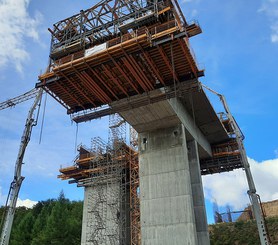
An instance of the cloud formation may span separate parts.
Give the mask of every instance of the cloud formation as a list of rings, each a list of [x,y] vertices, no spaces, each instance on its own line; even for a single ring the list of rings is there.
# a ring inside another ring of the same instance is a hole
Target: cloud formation
[[[38,12],[35,17],[31,17],[28,12],[28,7],[31,0],[0,0],[0,28],[1,32],[0,39],[0,68],[4,68],[7,64],[12,63],[16,68],[17,72],[22,72],[23,66],[24,61],[30,58],[28,53],[25,47],[25,38],[31,38],[32,40],[39,41],[39,36],[37,28],[40,22],[41,16]]]
[[[21,200],[23,199],[18,198],[16,206],[19,207],[24,207],[22,206],[29,208],[31,208],[38,203],[37,201],[33,201],[29,199]],[[7,197],[7,195],[3,195],[2,192],[2,188],[0,185],[0,206],[1,206],[5,205]]]
[[[24,207],[31,208],[39,202],[33,201],[29,199],[21,200],[20,197],[17,201],[17,205],[15,206],[20,207]]]
[[[270,28],[271,28],[272,33],[271,34],[271,42],[276,43],[278,43],[278,0],[264,0],[261,7],[258,12],[260,12],[265,13],[269,20],[271,24]]]
[[[232,172],[210,175],[203,177],[203,183],[205,192],[205,196],[208,200],[212,201],[216,200],[219,206],[223,206],[230,205],[233,209],[238,210],[244,209],[249,203],[247,192],[248,188],[245,173],[241,168]],[[268,201],[278,199],[278,192],[277,188],[278,178],[278,159],[268,160],[259,163],[253,159],[249,159],[251,169],[257,190],[257,192],[260,196],[262,201]]]

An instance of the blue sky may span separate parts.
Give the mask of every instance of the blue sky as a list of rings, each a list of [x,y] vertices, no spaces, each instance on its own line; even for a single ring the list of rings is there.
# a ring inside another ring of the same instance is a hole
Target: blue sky
[[[200,80],[215,90],[225,95],[232,111],[246,137],[245,144],[252,168],[258,191],[263,201],[278,199],[277,183],[278,179],[278,152],[277,131],[278,111],[277,107],[278,87],[276,75],[278,60],[278,0],[225,0],[221,1],[215,0],[183,0],[179,2],[188,21],[197,20],[203,29],[203,33],[191,39],[191,45],[196,55],[200,68],[205,68],[205,77]],[[47,65],[49,51],[50,35],[46,29],[56,22],[94,5],[96,1],[74,0],[47,1],[39,0],[0,0],[0,82],[0,101],[17,96],[33,88],[39,74],[43,72]],[[21,204],[57,197],[62,188],[68,198],[82,200],[84,191],[74,185],[70,185],[57,179],[58,169],[62,166],[70,165],[76,154],[75,147],[76,124],[72,124],[64,108],[48,96],[45,119],[41,145],[39,141],[41,123],[35,128],[26,154],[23,174],[26,178],[23,183],[20,195]],[[4,203],[13,174],[14,165],[27,113],[32,102],[28,101],[13,108],[0,111],[0,205]],[[212,200],[216,199],[220,206],[224,206],[229,203],[234,209],[241,209],[249,202],[246,193],[247,188],[243,171],[239,170],[231,173],[208,176],[204,178],[204,183],[210,223],[212,219],[210,210]],[[83,143],[89,146],[91,137],[100,136],[107,140],[107,119],[102,119],[79,125],[77,143]],[[217,98],[212,96],[212,101],[216,108],[221,108]]]

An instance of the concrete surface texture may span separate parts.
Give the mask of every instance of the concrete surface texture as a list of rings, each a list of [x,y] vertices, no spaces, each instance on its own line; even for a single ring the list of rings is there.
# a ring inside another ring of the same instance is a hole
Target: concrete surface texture
[[[193,245],[197,244],[196,224],[194,215],[193,200],[190,177],[190,173],[184,125],[178,124],[177,126],[151,131],[139,134],[139,149],[140,179],[140,200],[142,245]]]
[[[118,182],[110,183],[104,183],[99,185],[85,187],[83,211],[82,230],[81,245],[91,245],[95,244],[102,245],[116,245],[120,244],[119,239],[120,235],[119,224],[119,199],[120,185]]]
[[[196,140],[192,140],[187,142],[188,150],[188,154],[190,173],[191,184],[193,199],[194,212],[196,225],[197,237],[199,245],[205,245],[210,244],[209,234],[208,229],[206,213],[204,195],[199,161],[198,146]]]

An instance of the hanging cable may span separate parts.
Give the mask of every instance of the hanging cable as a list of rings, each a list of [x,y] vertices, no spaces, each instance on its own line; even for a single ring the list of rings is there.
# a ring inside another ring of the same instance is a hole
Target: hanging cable
[[[47,97],[47,93],[45,93],[44,105],[43,109],[43,113],[41,126],[39,140],[39,145],[41,143],[43,130],[44,124],[45,115],[46,107]]]
[[[177,97],[176,81],[175,76],[175,67],[173,54],[173,50],[172,41],[170,45],[171,53],[171,60],[172,66],[173,76],[173,80],[175,93],[175,97]]]
[[[78,130],[78,123],[76,123],[76,128],[75,141],[74,149],[74,153],[76,153],[77,149],[77,144]]]
[[[190,97],[191,107],[192,113],[194,124],[194,128],[196,128],[196,120],[195,115],[194,102],[192,94],[192,91],[190,91]]]

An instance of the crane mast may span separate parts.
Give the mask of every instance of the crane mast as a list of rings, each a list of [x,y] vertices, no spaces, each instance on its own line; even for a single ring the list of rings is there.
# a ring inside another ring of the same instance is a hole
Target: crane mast
[[[243,141],[244,137],[239,127],[231,113],[225,98],[224,95],[217,92],[202,84],[202,86],[218,96],[224,107],[226,114],[234,133],[241,155],[242,162],[245,173],[247,180],[249,189],[247,192],[249,196],[252,206],[253,213],[256,220],[257,226],[259,233],[260,241],[261,245],[271,245],[268,235],[262,208],[261,209],[260,199],[259,195],[256,193],[256,189],[255,185],[250,168],[250,166],[244,146]]]
[[[6,211],[4,214],[0,244],[1,245],[8,245],[14,217],[16,205],[20,188],[24,178],[21,174],[22,167],[25,151],[30,139],[33,126],[36,126],[37,122],[37,118],[35,116],[35,112],[38,107],[39,109],[41,98],[44,90],[40,89],[38,90],[32,90],[28,92],[21,96],[9,101],[14,101],[9,105],[14,107],[15,103],[19,103],[30,99],[30,96],[36,97],[30,109],[27,117],[25,126],[22,137],[16,162],[15,164],[14,177],[13,181],[11,183],[9,193],[7,198],[6,207]],[[0,106],[7,104],[7,102],[3,102]]]

